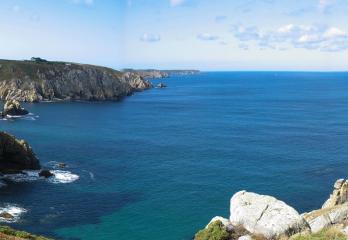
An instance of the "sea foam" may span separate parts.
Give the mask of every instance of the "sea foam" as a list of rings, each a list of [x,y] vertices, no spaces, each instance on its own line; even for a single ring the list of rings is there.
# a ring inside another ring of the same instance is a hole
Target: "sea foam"
[[[0,222],[7,222],[11,223],[12,222],[16,222],[20,219],[21,215],[27,212],[27,210],[23,208],[16,205],[7,204],[3,207],[0,207],[0,214],[3,213],[8,213],[14,217],[10,219],[0,217]]]
[[[55,183],[55,184],[60,183],[70,183],[75,181],[79,179],[79,176],[70,172],[71,171],[54,170],[50,170],[50,171],[54,176],[51,177],[47,179],[48,182]],[[36,171],[32,170],[34,171],[23,171],[23,173],[17,174],[7,174],[2,177],[3,179],[7,179],[14,182],[26,182],[35,181],[43,178],[38,175],[40,171]]]

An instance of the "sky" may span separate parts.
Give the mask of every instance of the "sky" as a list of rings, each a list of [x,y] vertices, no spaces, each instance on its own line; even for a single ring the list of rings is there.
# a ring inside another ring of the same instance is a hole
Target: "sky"
[[[343,0],[174,0],[0,0],[0,59],[26,59],[36,55],[51,60],[71,61],[108,66],[116,69],[135,68],[224,70],[286,70],[323,71],[348,71],[348,0]]]

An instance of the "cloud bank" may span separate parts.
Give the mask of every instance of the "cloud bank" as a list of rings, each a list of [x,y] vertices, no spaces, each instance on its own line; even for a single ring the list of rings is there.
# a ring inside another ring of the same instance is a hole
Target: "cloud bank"
[[[323,51],[342,51],[348,49],[348,33],[345,31],[336,27],[332,27],[316,25],[301,25],[287,24],[289,25],[282,26],[275,30],[267,31],[261,30],[257,27],[253,26],[245,27],[242,25],[236,25],[232,26],[231,31],[238,40],[242,42],[255,42],[260,48],[283,49],[286,47],[290,47],[308,49],[313,49]]]

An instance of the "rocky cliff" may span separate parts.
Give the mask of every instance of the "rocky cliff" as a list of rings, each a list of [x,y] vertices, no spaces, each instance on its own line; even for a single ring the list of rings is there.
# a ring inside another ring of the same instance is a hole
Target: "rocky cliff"
[[[20,101],[33,102],[63,100],[86,100],[90,101],[117,100],[129,95],[136,91],[141,91],[152,87],[151,83],[143,79],[139,74],[132,72],[121,72],[108,68],[90,65],[60,62],[36,61],[20,61],[0,60],[0,99],[5,100],[14,99]]]
[[[198,70],[162,70],[150,69],[140,70],[128,69],[124,69],[125,72],[133,72],[138,74],[142,77],[145,78],[154,78],[152,79],[161,78],[166,78],[171,76],[175,76],[192,75],[200,73],[200,71]]]
[[[348,180],[342,179],[336,181],[333,192],[325,203],[321,209],[315,210],[308,213],[299,214],[295,209],[283,202],[273,197],[244,191],[241,191],[233,195],[230,202],[230,215],[229,219],[221,217],[214,217],[206,227],[195,235],[195,240],[278,240],[289,240],[343,240],[348,239]]]

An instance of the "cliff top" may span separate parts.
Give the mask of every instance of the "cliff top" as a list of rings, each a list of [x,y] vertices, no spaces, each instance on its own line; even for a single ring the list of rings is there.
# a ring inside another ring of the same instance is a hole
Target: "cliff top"
[[[31,60],[8,60],[0,59],[0,81],[8,80],[12,78],[19,78],[28,77],[32,80],[39,80],[37,72],[48,72],[53,69],[59,71],[69,70],[73,69],[77,70],[79,69],[81,70],[87,68],[92,68],[96,70],[107,72],[111,74],[116,74],[117,77],[119,77],[123,74],[121,72],[107,67],[93,65],[68,62],[49,61],[42,59],[41,61],[35,60],[37,61]]]

